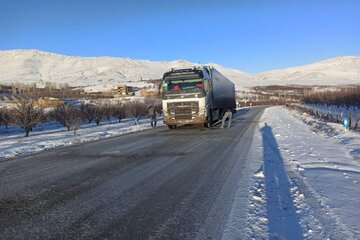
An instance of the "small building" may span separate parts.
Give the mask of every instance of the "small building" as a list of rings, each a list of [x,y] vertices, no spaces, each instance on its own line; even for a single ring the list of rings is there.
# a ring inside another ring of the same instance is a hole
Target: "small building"
[[[52,107],[56,107],[64,103],[63,101],[57,98],[51,97],[40,97],[35,101],[35,105],[36,105],[43,108]]]
[[[140,96],[145,97],[156,97],[160,95],[160,94],[159,90],[153,89],[143,89],[141,90],[140,91]]]
[[[135,91],[135,90],[132,86],[128,86],[124,84],[120,85],[119,85],[115,91],[115,94],[113,95],[124,96],[133,96]]]

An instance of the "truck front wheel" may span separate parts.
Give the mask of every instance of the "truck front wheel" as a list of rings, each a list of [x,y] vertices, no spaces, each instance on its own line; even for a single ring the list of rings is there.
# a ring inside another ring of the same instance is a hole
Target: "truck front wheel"
[[[176,125],[168,125],[168,128],[171,129],[175,129],[176,127]]]

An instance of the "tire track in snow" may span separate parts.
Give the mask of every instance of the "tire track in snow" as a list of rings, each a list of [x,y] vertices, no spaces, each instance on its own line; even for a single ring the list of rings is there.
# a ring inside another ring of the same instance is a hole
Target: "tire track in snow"
[[[294,190],[304,196],[302,201],[309,207],[309,209],[321,226],[323,232],[331,239],[336,239],[341,240],[346,239],[350,240],[355,238],[352,234],[341,221],[327,204],[322,199],[306,182],[304,178],[294,171],[288,170],[288,174],[293,183],[297,188]]]

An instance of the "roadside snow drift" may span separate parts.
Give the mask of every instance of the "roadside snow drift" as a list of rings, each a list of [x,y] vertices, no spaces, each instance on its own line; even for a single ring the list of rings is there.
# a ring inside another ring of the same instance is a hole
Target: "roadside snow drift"
[[[253,164],[254,175],[250,190],[248,219],[244,226],[246,231],[240,235],[245,239],[252,238],[263,239],[356,239],[360,234],[360,164],[360,135],[345,131],[339,124],[337,128],[322,123],[329,130],[323,131],[324,127],[316,128],[320,123],[315,125],[308,125],[311,119],[306,118],[297,113],[289,111],[281,107],[272,107],[265,110],[259,128],[259,132],[253,141],[252,157],[257,159]]]
[[[78,130],[75,136],[72,131],[68,131],[63,127],[58,126],[51,129],[48,125],[36,127],[33,132],[31,132],[29,137],[23,137],[24,133],[20,130],[15,133],[10,132],[8,135],[4,126],[1,126],[0,145],[0,160],[17,156],[30,154],[48,149],[72,145],[101,139],[124,134],[149,129],[151,128],[149,119],[141,119],[136,126],[133,120],[125,119],[121,122],[103,123],[99,126],[97,126],[93,123],[84,125]],[[162,119],[158,119],[158,126],[162,126]]]

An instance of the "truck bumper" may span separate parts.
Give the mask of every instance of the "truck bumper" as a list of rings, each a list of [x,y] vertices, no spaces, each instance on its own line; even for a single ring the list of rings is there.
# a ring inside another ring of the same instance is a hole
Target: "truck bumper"
[[[207,119],[206,119],[205,115],[202,115],[198,116],[194,117],[196,118],[188,119],[176,119],[175,117],[171,116],[164,116],[164,121],[163,119],[164,124],[169,125],[183,125],[187,124],[191,125],[195,125],[207,123]]]

